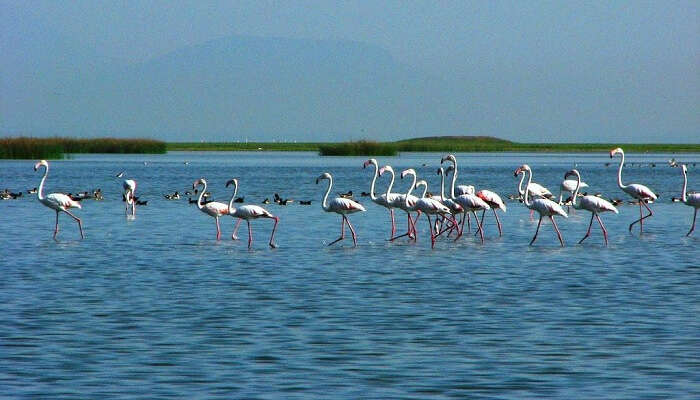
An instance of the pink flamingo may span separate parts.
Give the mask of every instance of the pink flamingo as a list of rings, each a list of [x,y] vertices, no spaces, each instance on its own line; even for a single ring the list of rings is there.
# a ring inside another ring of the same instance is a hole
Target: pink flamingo
[[[490,207],[485,201],[473,194],[463,194],[456,197],[454,191],[457,174],[457,162],[455,156],[450,154],[441,159],[441,163],[448,161],[452,162],[453,172],[451,191],[450,196],[456,202],[463,208],[462,226],[457,235],[455,241],[461,237],[463,232],[463,225],[470,211],[474,217],[478,228],[477,232],[480,234],[481,242],[484,242],[483,230],[475,211],[488,210]]]
[[[228,215],[238,219],[235,225],[234,231],[232,234],[232,239],[237,240],[238,239],[236,235],[239,227],[242,220],[246,220],[248,228],[248,248],[250,248],[252,243],[252,229],[250,224],[250,220],[260,218],[266,218],[273,219],[274,223],[269,243],[270,248],[275,248],[277,247],[274,241],[274,236],[279,219],[263,208],[256,205],[244,205],[237,208],[233,206],[238,190],[238,180],[234,178],[230,180],[226,183],[226,187],[232,184],[234,185],[234,191],[228,205]]]
[[[363,169],[370,165],[374,165],[374,174],[371,182],[370,191],[370,197],[373,202],[381,206],[386,208],[390,211],[391,221],[391,233],[390,238],[393,238],[396,232],[394,209],[392,204],[400,194],[388,192],[379,196],[376,196],[375,191],[375,186],[376,180],[379,174],[379,167],[376,159],[372,158],[364,162]]]
[[[122,185],[124,190],[124,196],[126,204],[125,212],[128,216],[129,204],[132,208],[132,216],[135,216],[135,203],[134,196],[136,188],[136,183],[133,179],[124,180]]]
[[[84,239],[81,219],[72,214],[68,209],[73,207],[77,208],[81,208],[81,205],[77,202],[73,200],[67,195],[60,193],[52,193],[46,196],[43,193],[43,187],[49,171],[49,165],[46,160],[42,160],[34,165],[34,170],[37,171],[41,166],[45,166],[45,171],[40,183],[38,190],[38,200],[45,206],[56,211],[56,220],[55,229],[53,237],[55,240],[59,229],[58,220],[59,212],[64,212],[74,219],[78,224],[81,236]]]
[[[329,181],[328,188],[322,200],[322,207],[324,211],[336,213],[342,215],[341,226],[341,236],[329,244],[328,246],[332,245],[339,241],[344,239],[344,228],[346,222],[352,235],[354,246],[357,246],[356,234],[346,214],[349,214],[362,211],[362,212],[366,211],[362,205],[350,199],[339,197],[334,198],[330,201],[327,200],[333,184],[333,179],[330,173],[327,172],[320,175],[316,180],[317,185],[321,180],[326,179]]]
[[[563,239],[556,223],[553,217],[555,215],[560,215],[566,218],[567,214],[560,205],[553,201],[545,198],[537,198],[532,200],[532,202],[529,201],[529,188],[532,178],[532,171],[528,165],[524,164],[515,170],[514,177],[521,173],[528,173],[528,182],[524,191],[524,204],[530,209],[538,212],[540,216],[536,231],[530,243],[531,246],[536,240],[541,225],[542,219],[545,216],[549,217],[554,227],[562,247],[564,246]]]
[[[646,202],[650,200],[652,201],[657,199],[657,195],[651,191],[648,187],[640,184],[634,184],[624,185],[622,184],[621,175],[625,159],[624,152],[621,148],[617,148],[610,151],[610,158],[613,158],[617,154],[621,154],[621,159],[618,171],[618,177],[617,182],[619,187],[630,196],[638,200],[640,212],[640,218],[629,225],[629,231],[631,232],[634,224],[638,222],[640,223],[640,233],[643,233],[643,220],[653,215],[653,213],[646,203]],[[642,205],[648,210],[649,214],[643,217]]]
[[[492,191],[484,189],[476,193],[476,196],[480,198],[489,205],[494,215],[496,220],[499,233],[499,236],[502,236],[502,228],[501,223],[496,210],[500,209],[506,212],[506,206],[499,195]],[[482,212],[481,223],[480,223],[483,230],[484,218],[486,212],[485,208]]]
[[[451,230],[458,228],[457,222],[455,218],[456,215],[463,213],[463,208],[457,203],[448,196],[445,196],[445,179],[446,171],[441,167],[437,168],[437,173],[441,178],[441,192],[440,196],[433,196],[432,198],[437,200],[450,209],[451,226],[441,230],[436,236],[438,236],[448,229],[451,233]],[[444,218],[441,223],[444,222]],[[437,226],[437,220],[436,222],[436,228]]]
[[[565,179],[572,175],[576,177],[573,195],[572,206],[576,209],[583,209],[591,212],[591,218],[588,229],[585,236],[579,241],[579,245],[587,238],[590,236],[593,219],[596,218],[600,226],[604,236],[604,240],[606,247],[608,244],[607,232],[600,218],[599,214],[603,212],[610,212],[619,213],[617,209],[610,203],[608,201],[596,196],[588,195],[582,197],[577,204],[578,194],[582,182],[579,173],[575,168],[565,174]]]
[[[683,174],[684,180],[682,192],[681,199],[683,203],[689,206],[694,207],[694,215],[692,225],[689,232],[685,236],[690,236],[694,230],[695,226],[698,208],[700,208],[700,193],[696,193],[688,195],[686,194],[687,182],[687,169],[686,165],[681,165],[681,169]]]
[[[391,174],[391,180],[389,185],[387,188],[386,197],[391,201],[390,205],[394,208],[399,208],[407,213],[407,233],[392,237],[390,241],[395,240],[404,236],[407,236],[411,239],[416,239],[416,234],[415,223],[410,214],[413,210],[412,208],[418,199],[416,196],[411,195],[407,197],[405,194],[391,193],[395,179],[395,173],[392,167],[388,165],[386,165],[379,170],[378,174],[380,176],[387,171]],[[408,207],[407,209],[406,203],[408,203]],[[416,218],[417,221],[418,216]]]
[[[192,186],[195,190],[199,184],[204,186],[200,193],[197,202],[197,206],[199,210],[208,215],[215,218],[216,224],[217,234],[216,239],[220,241],[221,233],[220,225],[219,221],[219,217],[229,214],[229,208],[226,204],[219,202],[212,201],[202,205],[202,199],[204,194],[207,190],[207,181],[203,178],[198,179],[200,180],[195,181]]]
[[[437,234],[433,233],[433,228],[430,215],[444,215],[450,213],[450,209],[435,199],[425,197],[427,190],[427,182],[423,180],[417,182],[417,177],[415,169],[409,169],[402,171],[401,176],[402,180],[407,175],[413,175],[413,181],[407,193],[405,202],[407,202],[411,192],[417,185],[423,185],[424,187],[423,195],[418,199],[413,207],[406,204],[407,208],[413,208],[417,211],[420,211],[426,215],[430,231],[431,239],[431,248],[434,248],[435,241]]]

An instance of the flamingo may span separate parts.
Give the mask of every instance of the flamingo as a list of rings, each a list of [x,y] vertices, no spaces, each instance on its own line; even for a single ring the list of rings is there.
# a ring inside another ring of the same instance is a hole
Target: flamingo
[[[454,191],[457,174],[457,162],[455,156],[450,154],[441,159],[441,163],[448,161],[452,162],[454,171],[453,172],[452,182],[450,194],[451,198],[460,205],[463,209],[462,227],[458,231],[455,241],[460,238],[463,232],[463,228],[464,220],[468,218],[468,213],[471,212],[474,217],[478,227],[477,232],[480,234],[481,242],[484,242],[483,230],[478,218],[476,215],[476,211],[485,210],[489,209],[490,207],[485,201],[473,194],[463,194],[456,197]]]
[[[556,223],[553,217],[555,215],[560,215],[566,218],[568,218],[567,214],[560,205],[553,201],[545,198],[537,198],[532,200],[532,202],[529,201],[529,188],[532,178],[532,172],[530,168],[526,163],[515,170],[514,175],[529,173],[528,176],[528,181],[524,191],[524,204],[530,209],[538,212],[540,216],[536,231],[530,243],[531,246],[536,240],[541,225],[542,219],[545,216],[549,217],[554,227],[562,247],[564,246],[563,239]]]
[[[232,234],[232,239],[237,240],[236,234],[238,230],[241,221],[246,220],[248,227],[248,248],[250,248],[252,243],[252,229],[250,225],[250,220],[260,218],[266,218],[273,219],[274,223],[269,243],[270,248],[275,248],[277,247],[274,241],[274,236],[279,219],[263,208],[256,205],[244,205],[235,209],[233,204],[236,200],[236,195],[238,191],[238,180],[234,178],[226,182],[226,187],[232,184],[234,185],[234,191],[228,205],[228,215],[238,219],[235,225],[234,231]]]
[[[492,210],[496,220],[499,233],[499,236],[502,236],[502,228],[501,223],[496,210],[500,209],[506,212],[506,206],[499,195],[494,192],[489,190],[483,189],[476,193],[477,198],[478,197],[488,204],[491,209]],[[481,226],[483,230],[484,219],[486,211],[485,208],[482,212],[481,222]]]
[[[561,182],[560,187],[560,192],[558,202],[561,206],[563,199],[563,193],[565,192],[573,194],[577,186],[577,180],[573,179],[566,179]],[[588,187],[589,185],[581,180],[580,184],[580,188]]]
[[[415,228],[415,224],[410,214],[413,210],[409,210],[406,206],[407,202],[411,208],[418,199],[417,197],[412,195],[408,197],[404,194],[395,193],[391,193],[395,178],[395,173],[392,167],[388,165],[386,165],[379,170],[378,174],[380,176],[387,171],[391,174],[391,180],[389,185],[387,188],[386,197],[391,200],[390,205],[394,208],[399,208],[407,213],[407,232],[401,235],[395,236],[389,240],[392,241],[401,237],[406,236],[412,239],[415,239],[416,233]]]
[[[599,214],[608,211],[618,214],[618,210],[608,201],[596,196],[590,195],[583,196],[577,204],[577,197],[580,187],[581,180],[579,172],[575,169],[572,170],[567,172],[565,176],[565,179],[573,175],[576,177],[575,181],[576,183],[573,194],[572,206],[576,209],[583,209],[591,212],[591,218],[588,229],[585,236],[578,242],[580,244],[590,236],[593,219],[596,218],[600,226],[603,233],[605,245],[608,245],[607,231],[604,226],[600,218]]]
[[[71,199],[68,195],[60,193],[52,193],[46,196],[43,193],[43,187],[49,171],[49,165],[46,160],[42,160],[34,165],[34,170],[37,171],[41,166],[45,166],[45,171],[38,188],[38,195],[37,197],[41,204],[56,211],[56,220],[55,229],[53,237],[55,241],[59,229],[58,222],[59,212],[64,212],[74,219],[78,224],[82,240],[84,237],[81,219],[77,217],[68,210],[70,208],[81,208],[81,204]]]
[[[415,169],[409,169],[402,171],[401,176],[402,180],[407,175],[413,175],[413,181],[407,193],[405,201],[407,203],[409,197],[412,190],[419,185],[424,185],[424,190],[422,195],[418,200],[413,207],[416,211],[420,211],[426,214],[430,230],[431,240],[431,248],[434,248],[435,239],[438,235],[433,233],[433,228],[430,215],[444,215],[450,213],[450,209],[437,200],[432,198],[427,198],[425,197],[427,190],[427,182],[423,180],[417,182],[417,177]],[[406,207],[409,208],[410,206],[406,203]]]
[[[216,223],[217,234],[216,239],[220,241],[221,233],[219,217],[229,214],[229,209],[228,205],[223,203],[214,201],[203,204],[202,199],[207,189],[207,182],[203,177],[192,184],[193,189],[196,189],[198,185],[203,185],[203,188],[199,195],[197,202],[197,206],[199,210],[215,219]]]
[[[123,181],[122,186],[124,190],[124,196],[126,204],[125,213],[128,215],[129,204],[132,206],[132,216],[135,216],[135,203],[134,196],[136,188],[136,183],[133,179],[128,179]]]
[[[694,230],[695,226],[698,208],[700,208],[700,193],[696,193],[688,195],[686,195],[687,183],[687,168],[685,164],[681,165],[684,181],[682,192],[681,199],[683,203],[689,206],[694,207],[694,216],[692,224],[690,231],[685,236],[690,236]]]
[[[643,220],[653,215],[653,213],[646,203],[646,201],[652,201],[657,199],[657,195],[644,185],[636,184],[622,185],[621,174],[625,159],[624,152],[621,148],[616,148],[610,151],[610,158],[613,158],[617,154],[621,154],[621,159],[618,171],[618,175],[617,184],[622,190],[639,202],[640,218],[629,225],[629,231],[631,232],[634,224],[638,222],[640,223],[640,233],[643,233]],[[643,217],[642,205],[648,210],[649,214]]]
[[[316,180],[317,185],[321,180],[326,179],[329,181],[328,188],[322,200],[322,207],[325,212],[334,212],[342,216],[341,225],[341,236],[329,244],[328,246],[332,245],[339,241],[344,239],[344,228],[346,221],[352,235],[354,246],[357,246],[356,234],[347,216],[347,214],[366,211],[362,205],[350,199],[339,197],[334,198],[328,203],[328,196],[331,190],[333,183],[333,179],[331,174],[326,172],[320,175]]]
[[[447,196],[445,196],[445,179],[446,171],[441,167],[437,168],[437,173],[441,178],[441,192],[440,196],[431,197],[439,201],[450,209],[450,214],[452,217],[452,227],[446,229],[453,229],[457,226],[457,222],[454,216],[463,212],[463,208],[457,203],[453,200]],[[436,236],[442,233],[443,232],[439,232]]]
[[[374,173],[371,184],[370,191],[370,197],[373,202],[381,206],[386,208],[390,211],[391,221],[391,234],[390,238],[394,237],[396,230],[394,208],[391,204],[395,201],[398,194],[388,192],[379,196],[376,196],[375,191],[375,185],[379,170],[378,164],[376,159],[372,158],[363,163],[363,169],[370,165],[374,165]]]

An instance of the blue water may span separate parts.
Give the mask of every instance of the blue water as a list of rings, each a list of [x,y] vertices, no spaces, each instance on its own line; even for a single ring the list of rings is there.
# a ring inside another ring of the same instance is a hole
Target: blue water
[[[589,214],[581,211],[558,221],[567,246],[561,249],[549,223],[544,225],[535,246],[527,246],[536,226],[523,205],[510,201],[502,218],[505,234],[499,239],[492,216],[487,217],[485,245],[469,234],[456,243],[442,238],[431,251],[425,221],[419,221],[419,241],[387,243],[389,213],[361,197],[368,211],[350,216],[360,238],[356,249],[349,238],[331,248],[324,246],[339,235],[340,217],[322,212],[318,201],[327,186],[313,182],[322,171],[334,173],[336,191],[368,192],[371,169],[362,170],[363,157],[322,158],[310,153],[173,153],[155,156],[84,155],[52,163],[45,192],[74,192],[102,188],[105,201],[85,201],[76,214],[83,218],[86,240],[80,240],[76,224],[63,214],[57,243],[51,239],[55,214],[30,197],[1,202],[0,357],[0,398],[141,398],[145,399],[316,398],[553,398],[696,399],[700,397],[700,231],[687,238],[693,210],[669,199],[680,194],[683,176],[665,163],[672,155],[628,155],[628,162],[657,162],[657,167],[628,167],[622,180],[646,184],[661,194],[642,236],[628,233],[627,225],[639,215],[637,206],[621,205],[619,215],[604,214],[611,245],[604,247],[599,229],[582,245],[576,244],[588,226]],[[517,154],[460,154],[460,182],[494,190],[504,197],[516,190],[513,170],[525,161],[534,169],[534,179],[558,193],[558,183],[575,163],[592,192],[625,198],[616,185],[616,161],[603,154],[583,155]],[[200,176],[208,179],[214,199],[228,200],[227,179],[238,177],[245,201],[256,204],[278,191],[282,197],[313,201],[313,205],[264,206],[281,219],[276,238],[278,250],[266,247],[272,224],[267,220],[253,222],[254,246],[249,252],[244,241],[230,241],[233,219],[222,219],[223,239],[216,243],[214,221],[183,200],[167,202],[162,195],[178,190],[182,193]],[[0,189],[25,190],[38,185],[41,174],[32,170],[34,161],[0,161]],[[415,167],[437,192],[439,154],[408,154],[379,160],[397,169]],[[125,219],[116,173],[122,170],[138,181],[137,195],[150,202],[131,220]],[[700,189],[700,168],[689,167],[690,188]],[[674,158],[700,164],[698,154],[675,154]],[[397,179],[397,192],[408,184]],[[405,218],[398,217],[399,228],[405,228]]]

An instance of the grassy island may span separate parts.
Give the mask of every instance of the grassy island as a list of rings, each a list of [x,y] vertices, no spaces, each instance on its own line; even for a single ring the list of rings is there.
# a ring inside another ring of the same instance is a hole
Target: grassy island
[[[148,139],[129,139],[107,138],[84,139],[76,138],[49,138],[15,137],[13,138],[0,138],[0,158],[9,159],[60,159],[69,153],[138,153],[161,154],[167,152],[166,142]]]

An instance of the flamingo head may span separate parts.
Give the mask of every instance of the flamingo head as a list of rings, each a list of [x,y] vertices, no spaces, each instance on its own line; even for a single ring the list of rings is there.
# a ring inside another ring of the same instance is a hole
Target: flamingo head
[[[530,167],[526,164],[523,164],[514,171],[514,176],[516,176],[520,174],[520,173],[524,173],[526,171],[531,171]]]
[[[622,149],[618,147],[610,151],[610,158],[613,158],[613,156],[619,153],[620,154],[624,154],[623,150]]]
[[[444,173],[445,173],[443,168],[441,166],[440,168],[438,168],[436,173],[438,174],[436,175],[444,175]]]
[[[403,171],[402,172],[400,176],[402,180],[404,177],[405,176],[411,174],[415,176],[416,176],[416,173],[414,169],[407,169]]]
[[[206,182],[204,178],[201,178],[199,179],[193,183],[192,187],[193,187],[194,190],[198,185],[203,184],[201,185],[206,185]]]
[[[454,155],[450,154],[441,158],[441,164],[445,162],[446,161],[450,161],[454,163],[456,163],[456,159]]]
[[[377,160],[373,158],[371,159],[369,159],[363,163],[363,168],[365,168],[372,164],[376,166],[377,164]]]
[[[574,169],[567,172],[566,173],[564,177],[564,179],[566,179],[570,176],[575,176],[580,177],[580,173],[575,169]]]
[[[321,180],[326,179],[330,180],[331,179],[331,175],[327,172],[322,174],[316,179],[316,184],[318,184]]]
[[[231,186],[229,185],[234,184],[237,188],[238,184],[238,180],[235,178],[233,178],[226,182],[226,187]]]
[[[48,168],[48,162],[46,160],[42,160],[38,162],[34,165],[34,170],[37,171],[40,166],[44,166]]]
[[[681,167],[682,172],[685,174],[687,172],[687,168],[685,164],[682,164]]]
[[[380,176],[382,176],[383,173],[387,171],[389,171],[393,172],[393,168],[391,166],[387,165],[379,169],[378,174]]]

